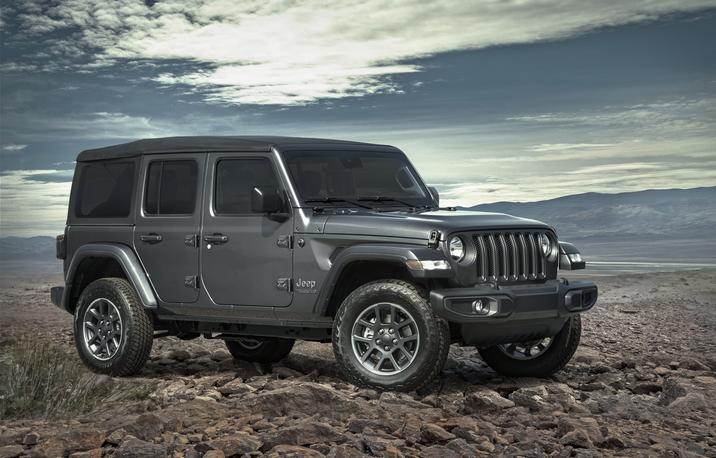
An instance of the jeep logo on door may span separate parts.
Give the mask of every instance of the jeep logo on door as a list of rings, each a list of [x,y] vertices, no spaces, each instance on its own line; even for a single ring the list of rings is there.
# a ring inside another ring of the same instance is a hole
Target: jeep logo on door
[[[295,282],[295,288],[297,292],[308,293],[317,293],[316,286],[316,280],[305,280],[298,278]]]

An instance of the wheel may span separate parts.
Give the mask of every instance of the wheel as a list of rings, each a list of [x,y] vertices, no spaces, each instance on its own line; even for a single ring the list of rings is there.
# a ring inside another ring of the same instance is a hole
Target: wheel
[[[352,383],[373,388],[408,391],[418,389],[430,383],[441,371],[446,361],[450,343],[448,326],[445,321],[433,315],[431,307],[415,286],[410,283],[399,280],[382,280],[363,285],[355,290],[344,300],[335,317],[333,329],[333,350],[340,369]]]
[[[261,337],[245,337],[234,340],[226,340],[225,342],[228,349],[234,359],[253,362],[266,363],[272,363],[280,361],[290,353],[294,345],[295,341],[291,339],[277,339]]]
[[[555,336],[528,342],[503,344],[493,346],[483,349],[479,349],[479,353],[485,362],[498,373],[508,376],[520,377],[525,376],[544,377],[549,376],[562,369],[570,360],[574,354],[579,344],[581,335],[581,315],[575,315],[569,318],[559,333]]]
[[[74,339],[80,357],[85,365],[95,372],[117,376],[125,376],[138,373],[147,361],[152,347],[154,330],[151,318],[141,303],[134,289],[126,280],[119,278],[103,278],[90,283],[81,294],[74,315]]]

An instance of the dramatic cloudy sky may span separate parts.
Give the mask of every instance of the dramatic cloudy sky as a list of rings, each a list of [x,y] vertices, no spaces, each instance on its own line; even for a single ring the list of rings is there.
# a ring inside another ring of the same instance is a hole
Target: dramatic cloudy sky
[[[0,9],[1,71],[0,104],[0,234],[5,235],[53,234],[62,231],[74,158],[81,149],[148,137],[201,134],[272,134],[333,137],[394,144],[406,151],[427,181],[440,187],[446,203],[466,205],[501,200],[536,200],[589,191],[613,192],[716,184],[716,0],[646,0],[586,2],[581,0],[390,1],[366,0],[352,2],[207,0],[199,1],[66,0],[61,1],[4,1]]]

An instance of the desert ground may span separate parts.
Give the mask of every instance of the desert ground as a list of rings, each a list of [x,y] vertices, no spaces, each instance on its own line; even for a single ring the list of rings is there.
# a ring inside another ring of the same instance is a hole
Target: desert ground
[[[637,273],[622,270],[616,275],[603,268],[592,272],[600,288],[601,297],[595,308],[583,316],[583,338],[577,354],[563,371],[548,379],[516,379],[501,377],[483,364],[474,348],[452,347],[447,366],[434,386],[418,393],[377,392],[348,384],[337,375],[330,344],[298,343],[286,361],[270,367],[232,361],[221,341],[156,339],[151,359],[140,376],[117,382],[106,377],[94,377],[95,386],[117,383],[115,391],[139,386],[145,389],[140,397],[119,400],[111,395],[74,413],[8,415],[0,420],[0,456],[151,457],[293,456],[298,457],[418,456],[435,457],[470,456],[716,456],[716,269]],[[14,362],[12,349],[28,339],[57,350],[70,363],[78,362],[72,342],[71,317],[49,303],[49,287],[61,282],[56,266],[5,263],[0,281],[0,375],[7,377]]]

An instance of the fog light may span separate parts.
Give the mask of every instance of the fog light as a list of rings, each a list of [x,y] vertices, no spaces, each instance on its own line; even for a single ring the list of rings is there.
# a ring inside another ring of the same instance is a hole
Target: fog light
[[[472,302],[472,313],[480,315],[487,315],[490,311],[489,302],[482,299],[478,299]]]

